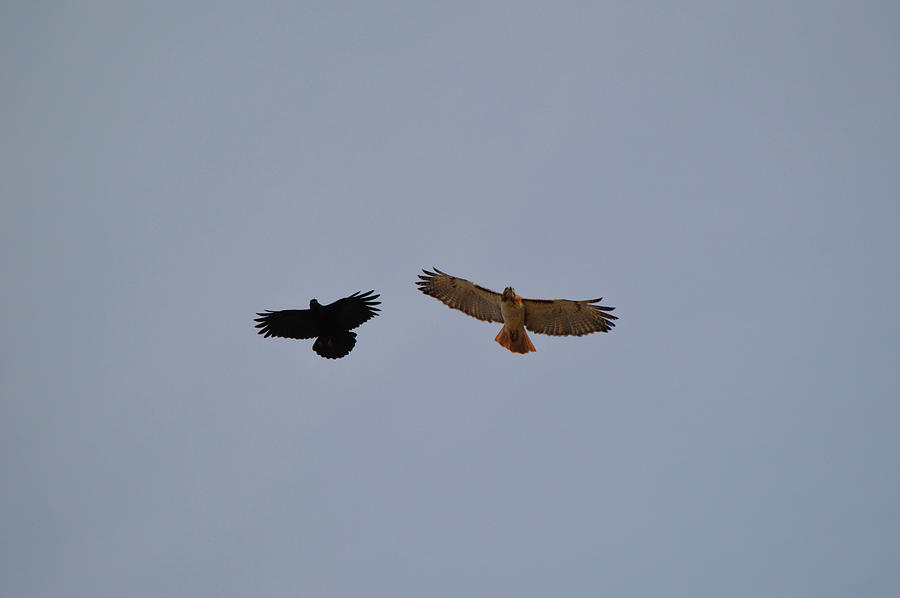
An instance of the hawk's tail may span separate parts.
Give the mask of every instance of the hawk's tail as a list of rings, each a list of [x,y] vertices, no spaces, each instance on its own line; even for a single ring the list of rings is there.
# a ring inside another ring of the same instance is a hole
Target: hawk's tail
[[[494,340],[512,352],[524,354],[536,351],[523,326],[519,329],[509,330],[505,324]]]

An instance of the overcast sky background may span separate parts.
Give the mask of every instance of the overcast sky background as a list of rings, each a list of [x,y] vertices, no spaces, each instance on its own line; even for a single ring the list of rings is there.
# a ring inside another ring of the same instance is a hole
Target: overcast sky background
[[[900,589],[900,327],[897,310],[900,281],[900,5],[890,2],[330,2],[312,3],[116,2],[19,2],[0,8],[0,235],[3,285],[0,426],[0,593],[4,596],[739,596],[888,596]],[[536,354],[512,355],[492,341],[499,328],[452,311],[414,288],[417,272],[432,265],[497,290],[512,284],[523,297],[603,298],[621,318],[612,333],[570,339],[533,335]],[[311,341],[262,339],[252,326],[255,311],[308,306],[372,288],[382,295],[382,315],[360,328],[357,346],[347,358],[328,362],[311,352]]]

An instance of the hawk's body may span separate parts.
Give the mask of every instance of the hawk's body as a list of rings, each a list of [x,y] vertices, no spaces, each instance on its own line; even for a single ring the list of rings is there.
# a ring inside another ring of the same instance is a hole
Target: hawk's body
[[[536,351],[525,330],[543,334],[563,336],[580,336],[596,332],[607,332],[613,328],[617,317],[609,313],[615,308],[596,305],[602,298],[580,301],[557,299],[524,299],[516,294],[512,287],[507,287],[501,294],[466,280],[448,275],[435,268],[433,272],[426,270],[417,283],[419,290],[440,300],[451,308],[457,309],[480,320],[504,323],[503,327],[495,339],[502,346],[515,353],[526,353]]]
[[[356,335],[352,330],[378,314],[380,301],[375,301],[380,295],[373,295],[374,290],[362,294],[358,292],[327,305],[323,306],[315,299],[311,299],[309,310],[294,310],[268,311],[256,314],[261,318],[255,319],[259,335],[298,339],[316,338],[312,348],[320,356],[330,359],[345,357],[353,348],[356,342]]]
[[[526,312],[523,298],[515,294],[513,288],[508,286],[500,297],[500,309],[504,324],[495,339],[499,344],[516,353],[526,353],[536,351],[530,339],[524,329]]]

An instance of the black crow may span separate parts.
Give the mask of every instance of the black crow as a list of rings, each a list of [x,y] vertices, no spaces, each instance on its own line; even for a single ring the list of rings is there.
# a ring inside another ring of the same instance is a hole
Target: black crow
[[[366,293],[358,292],[324,306],[315,299],[310,300],[310,309],[271,311],[256,314],[261,318],[254,319],[260,335],[299,339],[317,338],[312,348],[320,356],[330,359],[342,358],[352,350],[356,342],[356,334],[350,331],[378,314],[380,301],[375,301],[379,296],[372,290]]]

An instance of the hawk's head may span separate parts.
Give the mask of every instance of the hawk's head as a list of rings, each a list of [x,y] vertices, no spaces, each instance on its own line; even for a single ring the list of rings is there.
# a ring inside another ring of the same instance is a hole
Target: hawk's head
[[[512,301],[515,299],[516,295],[514,288],[508,285],[504,290],[501,297],[501,301]]]

